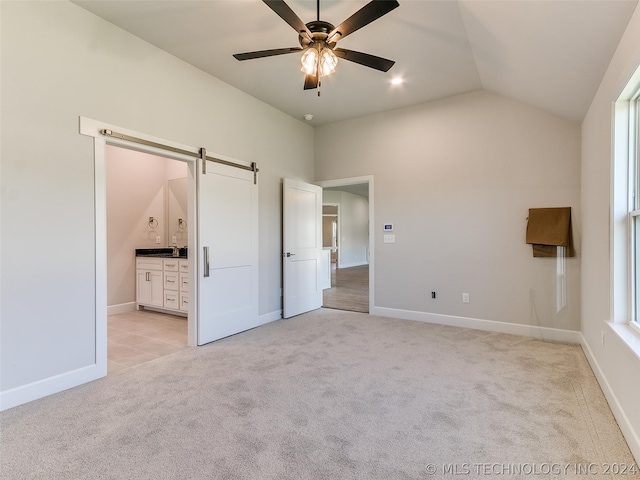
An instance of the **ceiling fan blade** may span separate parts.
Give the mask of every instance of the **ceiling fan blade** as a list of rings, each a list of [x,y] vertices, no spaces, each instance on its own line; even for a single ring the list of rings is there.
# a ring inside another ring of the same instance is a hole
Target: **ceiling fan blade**
[[[336,42],[341,39],[372,22],[393,10],[399,6],[398,0],[373,0],[359,10],[329,33],[326,43]]]
[[[311,33],[305,24],[283,0],[262,0],[268,6],[288,24],[301,35],[306,37],[309,41],[313,39]]]
[[[336,48],[333,51],[337,57],[363,65],[380,71],[387,72],[395,63],[395,61],[390,60],[380,57],[364,53],[346,49]]]
[[[291,47],[287,48],[275,49],[259,51],[243,53],[236,54],[232,55],[239,61],[246,60],[267,57],[285,54],[298,52],[303,50],[303,48],[297,47]]]
[[[304,86],[304,90],[312,89],[316,89],[318,86],[319,80],[317,76],[307,74],[305,77]]]

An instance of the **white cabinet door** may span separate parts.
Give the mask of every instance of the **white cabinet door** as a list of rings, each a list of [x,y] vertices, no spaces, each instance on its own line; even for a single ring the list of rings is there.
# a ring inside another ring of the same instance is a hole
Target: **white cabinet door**
[[[148,275],[149,271],[141,270],[138,269],[136,272],[137,273],[136,284],[136,302],[139,304],[150,304],[151,298],[151,292],[150,285],[148,281]]]
[[[283,317],[287,318],[322,307],[322,284],[321,280],[322,266],[322,187],[288,179],[284,179],[283,194],[283,277],[284,284],[283,297]]]
[[[163,275],[162,271],[150,270],[137,270],[137,279],[136,284],[137,292],[136,299],[137,303],[143,305],[163,307],[164,303],[163,292],[164,292],[163,283]]]
[[[150,305],[162,307],[164,304],[164,295],[163,276],[162,272],[158,271],[150,271],[149,274],[150,282],[149,280],[150,288]]]
[[[198,305],[198,344],[201,345],[254,327],[259,324],[258,311],[258,187],[254,182],[254,172],[207,161],[206,174],[202,174],[202,160],[198,160],[197,194],[198,198],[198,237],[199,261],[197,277]]]

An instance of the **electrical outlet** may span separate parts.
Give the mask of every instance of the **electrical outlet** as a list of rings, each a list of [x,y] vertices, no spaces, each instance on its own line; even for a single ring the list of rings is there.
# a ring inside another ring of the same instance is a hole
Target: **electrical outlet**
[[[177,243],[177,239],[176,236],[172,236],[172,244],[176,245],[175,244]]]
[[[161,242],[161,238],[160,236],[156,236],[155,241],[156,244],[160,244]]]
[[[462,299],[463,303],[470,303],[470,298],[469,293],[462,293]]]

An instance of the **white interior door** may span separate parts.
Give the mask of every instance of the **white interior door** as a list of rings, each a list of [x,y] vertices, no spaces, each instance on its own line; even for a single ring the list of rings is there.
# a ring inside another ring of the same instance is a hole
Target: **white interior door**
[[[284,282],[283,301],[283,317],[287,318],[322,307],[322,285],[321,281],[322,265],[322,187],[288,179],[284,179],[283,194],[283,278]]]
[[[202,160],[198,160],[197,193],[198,204],[197,208],[199,224],[198,233],[198,311],[197,344],[201,345],[258,326],[258,187],[254,182],[253,172],[208,161],[206,167],[206,174],[202,172]]]

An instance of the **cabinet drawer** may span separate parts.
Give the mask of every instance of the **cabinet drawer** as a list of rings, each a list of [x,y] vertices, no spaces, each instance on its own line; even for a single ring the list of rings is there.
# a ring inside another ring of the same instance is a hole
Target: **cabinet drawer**
[[[157,258],[136,257],[136,268],[143,270],[163,270],[163,259]]]
[[[178,273],[168,272],[164,272],[163,279],[164,277],[164,289],[171,290],[179,290],[179,278]]]
[[[175,271],[175,272],[179,271],[179,260],[177,259],[164,259],[164,270],[167,271]]]
[[[179,308],[179,297],[178,292],[169,292],[165,291],[164,296],[164,308],[168,308],[176,310],[180,309]]]
[[[188,260],[179,260],[179,271],[185,273],[189,272],[188,271]]]
[[[180,295],[180,301],[179,310],[184,311],[188,311],[189,296],[188,293],[185,293],[181,292]]]
[[[179,276],[179,290],[182,292],[188,292],[188,281],[189,277],[188,273],[180,273]]]

